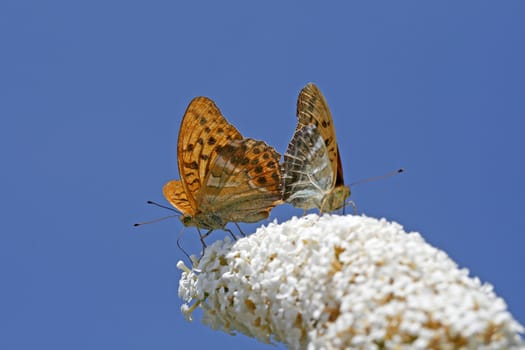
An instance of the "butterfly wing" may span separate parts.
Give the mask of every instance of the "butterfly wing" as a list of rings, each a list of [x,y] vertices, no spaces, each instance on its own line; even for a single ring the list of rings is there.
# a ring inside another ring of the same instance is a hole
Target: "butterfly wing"
[[[179,180],[171,180],[164,185],[163,189],[163,193],[168,202],[178,209],[183,214],[192,216],[195,214],[195,210],[191,205],[186,195],[186,193],[181,181]]]
[[[312,83],[308,83],[300,92],[297,103],[297,114],[298,122],[296,131],[307,125],[312,124],[316,126],[326,146],[331,167],[335,171],[331,174],[333,186],[345,183],[343,182],[343,172],[336,139],[335,127],[334,126],[332,116],[325,98],[317,86]]]
[[[196,97],[190,103],[184,115],[179,131],[177,153],[178,151],[178,165],[181,178],[182,187],[187,200],[195,212],[199,207],[195,198],[202,186],[211,165],[217,155],[217,148],[224,145],[232,140],[239,140],[243,138],[238,130],[225,119],[218,108],[212,100],[206,97]],[[172,185],[168,185],[168,191],[177,204],[182,203],[183,197],[180,193],[180,185]],[[175,188],[178,191],[170,191]]]
[[[234,140],[219,148],[217,155],[212,164],[203,188],[199,193],[197,199],[199,207],[202,212],[209,212],[221,218],[226,222],[256,222],[268,217],[270,210],[281,201],[281,170],[279,164],[280,156],[274,149],[263,142],[248,138],[241,140]]]
[[[295,131],[294,135],[284,156],[283,171],[283,200],[291,203],[295,206],[304,209],[321,208],[324,196],[334,187],[334,181],[332,163],[329,158],[329,153],[318,127],[313,124],[308,124]]]

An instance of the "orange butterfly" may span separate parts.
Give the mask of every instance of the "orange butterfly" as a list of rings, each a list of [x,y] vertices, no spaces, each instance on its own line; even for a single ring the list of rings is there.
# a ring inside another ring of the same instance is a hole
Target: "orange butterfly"
[[[225,229],[227,222],[256,222],[268,217],[271,209],[281,201],[281,170],[279,166],[280,154],[264,142],[242,137],[238,130],[225,119],[213,101],[205,97],[196,97],[190,103],[184,115],[179,131],[177,152],[179,172],[182,180],[172,180],[166,183],[163,189],[163,194],[170,203],[182,213],[181,220],[185,226],[193,226],[210,230],[201,240],[214,229]]]
[[[345,201],[350,195],[350,188],[344,184],[342,164],[336,140],[335,130],[330,110],[324,97],[316,85],[309,83],[300,92],[297,104],[297,113],[298,123],[292,139],[284,156],[283,171],[283,200],[297,207],[305,209],[317,208],[322,212],[329,212],[345,207]]]

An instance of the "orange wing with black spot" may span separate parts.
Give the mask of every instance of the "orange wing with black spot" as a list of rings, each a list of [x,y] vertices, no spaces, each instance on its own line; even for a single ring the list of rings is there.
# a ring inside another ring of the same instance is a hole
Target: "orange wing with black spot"
[[[180,180],[171,180],[164,185],[163,189],[163,193],[168,202],[178,209],[182,214],[193,216],[195,213],[195,208],[191,205],[189,201],[182,183]]]
[[[249,138],[241,140],[233,140],[220,148],[207,176],[204,183],[203,190],[199,192],[197,199],[200,211],[213,213],[227,222],[256,222],[268,217],[270,210],[282,200],[281,182],[280,155],[271,147],[264,142]]]
[[[337,185],[344,184],[343,175],[343,171],[336,139],[335,129],[331,113],[325,98],[317,86],[312,83],[308,83],[300,92],[297,103],[297,113],[298,123],[296,128],[296,132],[305,126],[311,124],[315,125],[324,141],[328,152],[328,156],[333,172],[333,179],[332,184]]]
[[[181,178],[182,187],[184,191],[180,191],[180,186],[169,185],[175,189],[169,192],[170,195],[177,194],[176,201],[180,206],[184,195],[195,212],[198,207],[195,197],[203,185],[203,183],[210,166],[217,155],[217,149],[232,140],[241,140],[242,136],[239,131],[224,118],[219,109],[212,100],[206,97],[196,97],[190,103],[185,113],[180,127],[177,150],[179,171]]]

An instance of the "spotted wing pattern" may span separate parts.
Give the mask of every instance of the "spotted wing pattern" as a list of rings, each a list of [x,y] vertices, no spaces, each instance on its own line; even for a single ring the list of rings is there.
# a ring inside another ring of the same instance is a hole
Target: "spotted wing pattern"
[[[211,163],[216,155],[216,149],[221,146],[234,139],[242,139],[242,136],[237,129],[224,118],[218,108],[212,100],[206,97],[196,97],[190,103],[184,115],[179,131],[177,152],[179,171],[185,194],[192,207],[196,209],[195,195],[199,190]]]
[[[317,208],[323,211],[331,211],[343,207],[346,199],[350,194],[350,190],[344,183],[342,165],[338,149],[332,117],[326,101],[320,90],[313,83],[309,83],[300,92],[297,104],[297,115],[298,121],[296,129],[285,156],[283,167],[283,199],[297,207],[305,209]]]
[[[250,139],[244,139],[234,126],[228,123],[212,100],[205,97],[197,97],[191,101],[184,115],[179,132],[178,147],[178,163],[181,180],[170,180],[164,187],[163,192],[167,200],[183,214],[182,220],[185,225],[211,229],[222,228],[229,222],[255,222],[267,217],[270,211],[281,199],[281,170],[279,166],[280,155],[272,148],[263,142]]]
[[[218,154],[206,177],[204,191],[200,191],[197,197],[199,208],[203,213],[212,213],[227,222],[256,222],[268,217],[270,211],[281,199],[281,171],[279,166],[280,156],[274,149],[263,142],[248,138],[241,140],[233,140],[218,150]]]
[[[331,163],[332,169],[337,169],[337,175],[334,171],[334,178],[336,175],[343,179],[342,168],[337,166],[339,155],[334,124],[331,113],[325,98],[317,86],[312,83],[308,83],[300,92],[297,103],[297,115],[298,121],[296,131],[307,125],[312,124],[318,128],[320,134],[323,139],[328,150],[328,156]]]

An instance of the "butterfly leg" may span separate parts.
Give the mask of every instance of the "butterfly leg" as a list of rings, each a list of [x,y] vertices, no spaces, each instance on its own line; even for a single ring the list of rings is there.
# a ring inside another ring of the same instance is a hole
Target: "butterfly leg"
[[[350,200],[351,201],[346,202],[344,207],[343,208],[343,215],[345,214],[345,210],[346,206],[350,205],[353,209],[353,214],[356,215],[358,214],[357,208],[354,202]]]
[[[177,246],[183,253],[188,259],[191,265],[193,265],[192,261],[189,255],[186,251],[187,250],[183,249],[180,243],[180,241],[184,232],[184,226],[180,232],[179,233],[176,242]]]
[[[191,264],[193,265],[192,261],[189,255],[183,247],[181,246],[180,241],[181,237],[178,237],[176,242],[177,246],[188,259],[190,263]]]
[[[210,230],[203,235],[200,230],[201,229],[197,228],[199,235],[202,246],[202,252],[201,256],[204,255],[205,248],[207,247],[206,243],[205,242],[205,238],[208,237],[213,230]]]
[[[241,234],[242,237],[246,237],[246,234],[243,232],[238,224],[239,223],[234,222],[234,223],[238,229]]]
[[[319,216],[322,216],[325,212],[324,207],[325,209],[325,205],[327,201],[327,197],[325,196],[323,200],[321,202],[319,208],[318,206],[319,212]]]
[[[237,239],[237,238],[233,232],[229,229],[228,228],[224,228],[225,231],[228,232],[235,242]]]

